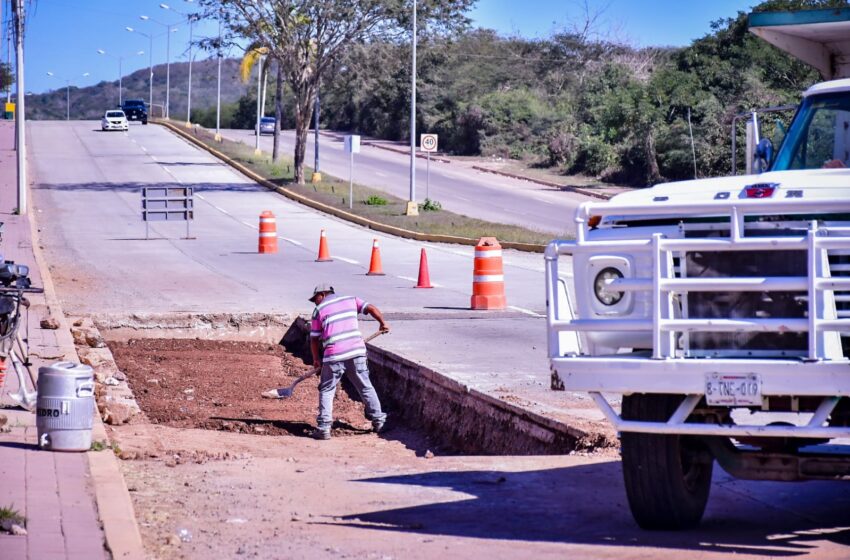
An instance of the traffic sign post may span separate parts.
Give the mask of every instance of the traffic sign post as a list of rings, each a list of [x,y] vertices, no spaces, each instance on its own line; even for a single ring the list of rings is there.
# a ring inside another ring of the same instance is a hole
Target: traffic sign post
[[[349,202],[349,208],[353,210],[353,168],[354,154],[360,152],[360,135],[347,135],[344,142],[345,150],[349,155],[350,159],[349,165],[350,177]]]
[[[438,134],[422,134],[420,137],[420,150],[426,153],[426,200],[429,200],[430,172],[430,154],[437,151],[438,143]]]

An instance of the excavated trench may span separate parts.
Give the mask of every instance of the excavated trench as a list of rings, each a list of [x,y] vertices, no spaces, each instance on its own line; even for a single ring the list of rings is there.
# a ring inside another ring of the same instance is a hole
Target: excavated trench
[[[92,317],[92,321],[107,342],[119,370],[124,373],[135,400],[151,422],[170,426],[273,435],[306,435],[316,423],[317,381],[311,379],[299,385],[291,399],[279,400],[262,399],[259,394],[270,388],[287,386],[308,370],[307,325],[305,319],[262,315],[136,315],[129,317]],[[476,391],[427,368],[382,349],[371,347],[369,355],[372,380],[390,417],[389,426],[398,425],[421,432],[445,450],[476,454],[563,454],[578,450],[588,451],[608,442]],[[345,382],[334,403],[335,436],[364,434],[370,429],[355,391]]]

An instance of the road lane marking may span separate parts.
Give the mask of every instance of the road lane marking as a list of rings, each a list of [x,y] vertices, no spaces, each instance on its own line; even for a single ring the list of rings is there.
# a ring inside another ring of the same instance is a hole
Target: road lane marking
[[[333,255],[332,254],[332,259],[338,260],[351,264],[360,264],[357,260],[351,259],[344,257]]]
[[[297,246],[302,246],[304,245],[300,242],[296,240],[280,236],[279,235],[279,239],[290,243]]]
[[[418,279],[417,278],[413,278],[411,277],[398,275],[397,278],[408,281],[416,283],[418,283]],[[434,282],[432,282],[431,285],[436,288],[443,287],[442,285]]]
[[[535,312],[531,310],[516,306],[508,306],[508,308],[519,312],[528,315],[538,318],[543,318],[546,316]]]

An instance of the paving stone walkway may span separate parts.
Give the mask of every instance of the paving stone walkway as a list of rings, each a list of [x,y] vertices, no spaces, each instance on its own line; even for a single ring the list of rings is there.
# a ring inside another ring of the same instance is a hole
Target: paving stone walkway
[[[97,560],[111,558],[105,547],[104,534],[98,514],[86,453],[63,453],[43,451],[38,448],[34,414],[18,408],[0,408],[0,415],[7,418],[5,426],[0,426],[0,509],[11,507],[26,518],[26,535],[10,535],[0,531],[0,560],[78,560]],[[16,185],[16,155],[14,151],[14,124],[10,121],[0,121],[0,220],[3,224],[0,251],[4,258],[30,267],[30,277],[36,286],[43,285],[33,252],[30,224],[28,217],[13,214],[17,206]],[[31,299],[29,327],[23,336],[29,339],[34,372],[41,365],[52,363],[65,357],[56,336],[56,331],[40,328],[41,319],[50,316],[51,311],[42,295],[33,295]],[[10,399],[2,393],[17,391],[18,382],[13,372],[9,372],[4,388],[0,392],[0,405],[10,405]]]

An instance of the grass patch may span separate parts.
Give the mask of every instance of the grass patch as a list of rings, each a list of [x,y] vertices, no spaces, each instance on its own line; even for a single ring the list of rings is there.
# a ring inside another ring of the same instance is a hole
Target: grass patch
[[[213,132],[198,128],[192,132],[198,140],[219,151],[275,184],[285,187],[311,199],[380,223],[426,234],[436,234],[458,236],[476,239],[480,237],[491,236],[503,241],[537,244],[546,244],[554,238],[568,238],[566,234],[560,234],[541,232],[528,228],[490,222],[442,210],[439,202],[427,200],[420,206],[421,214],[416,217],[405,216],[406,201],[380,190],[357,184],[353,186],[353,209],[349,210],[349,183],[323,173],[323,181],[317,184],[298,185],[294,183],[294,165],[291,157],[285,156],[277,163],[272,162],[270,153],[255,154],[252,146],[225,139],[216,143]],[[305,166],[305,175],[309,178],[313,171]]]
[[[17,511],[14,507],[14,504],[6,507],[0,507],[0,529],[7,531],[11,531],[12,525],[17,525],[23,528],[26,526],[26,518]]]

